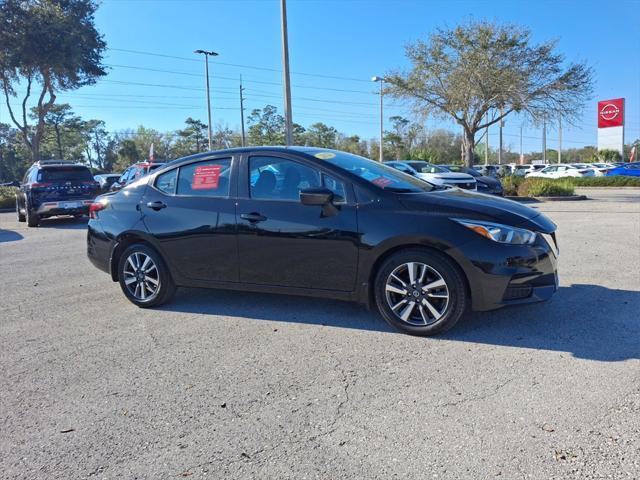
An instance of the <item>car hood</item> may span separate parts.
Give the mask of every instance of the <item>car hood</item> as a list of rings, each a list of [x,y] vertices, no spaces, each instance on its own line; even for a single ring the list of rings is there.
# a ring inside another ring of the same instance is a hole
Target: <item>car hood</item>
[[[473,181],[475,179],[471,175],[463,173],[445,172],[440,173],[418,173],[418,177],[423,176],[428,179],[429,178],[435,178],[445,180]]]
[[[456,188],[442,190],[416,194],[399,194],[398,197],[400,201],[406,208],[431,211],[451,217],[491,221],[513,226],[517,226],[544,233],[550,233],[556,230],[556,225],[547,217],[536,210],[520,203],[499,197],[468,191]]]
[[[495,188],[499,186],[501,186],[501,182],[495,178],[487,176],[479,176],[481,177],[476,177],[476,181],[479,183],[483,183],[491,187],[491,188]]]

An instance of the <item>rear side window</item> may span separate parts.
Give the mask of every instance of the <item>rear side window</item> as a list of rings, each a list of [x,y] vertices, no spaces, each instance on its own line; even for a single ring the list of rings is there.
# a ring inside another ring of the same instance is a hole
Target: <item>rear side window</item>
[[[179,168],[176,195],[182,195],[194,196],[227,197],[229,194],[231,165],[231,158],[208,160],[187,165]]]
[[[174,169],[169,171],[158,176],[155,183],[156,188],[164,193],[172,195],[175,194],[177,175],[178,169]]]
[[[92,181],[93,178],[88,168],[84,167],[57,167],[53,168],[45,168],[40,170],[37,177],[37,181],[42,182],[71,181]]]

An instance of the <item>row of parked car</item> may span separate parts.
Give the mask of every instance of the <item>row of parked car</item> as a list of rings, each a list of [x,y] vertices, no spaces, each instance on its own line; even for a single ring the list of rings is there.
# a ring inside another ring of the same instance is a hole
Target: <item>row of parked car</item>
[[[640,163],[636,162],[626,163],[619,162],[615,163],[582,163],[560,164],[532,164],[516,165],[512,164],[504,165],[486,165],[473,167],[486,176],[499,177],[514,175],[514,176],[552,178],[606,176],[624,175],[627,176],[636,176],[640,175]]]
[[[93,176],[87,166],[56,160],[47,160],[34,163],[20,184],[14,183],[20,190],[16,197],[16,213],[19,222],[27,222],[29,226],[37,226],[42,218],[60,215],[73,215],[78,216],[87,214],[90,205],[96,196],[103,193],[116,191],[160,168],[166,164],[157,162],[139,162],[129,167],[121,174],[101,174]],[[386,165],[436,186],[450,186],[483,193],[502,196],[504,191],[499,177],[509,174],[530,177],[555,178],[612,175],[640,176],[640,162],[613,164],[606,164],[504,165],[488,165],[471,168],[458,165],[434,165],[424,161],[408,160],[406,161],[387,161]]]

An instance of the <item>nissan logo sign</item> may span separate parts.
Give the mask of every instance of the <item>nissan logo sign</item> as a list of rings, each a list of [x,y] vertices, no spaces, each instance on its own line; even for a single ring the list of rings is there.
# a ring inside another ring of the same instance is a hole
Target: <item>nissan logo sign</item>
[[[616,118],[620,112],[620,108],[613,104],[607,104],[601,109],[600,114],[600,116],[605,120],[612,120]]]

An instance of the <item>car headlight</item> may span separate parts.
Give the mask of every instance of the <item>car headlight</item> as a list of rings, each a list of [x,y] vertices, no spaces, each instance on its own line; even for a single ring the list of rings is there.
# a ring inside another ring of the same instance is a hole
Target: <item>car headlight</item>
[[[519,245],[523,245],[534,244],[536,237],[536,233],[526,229],[514,227],[506,225],[481,221],[453,218],[453,220],[478,234],[496,242],[501,243]]]

